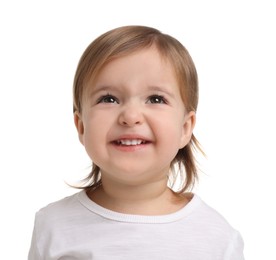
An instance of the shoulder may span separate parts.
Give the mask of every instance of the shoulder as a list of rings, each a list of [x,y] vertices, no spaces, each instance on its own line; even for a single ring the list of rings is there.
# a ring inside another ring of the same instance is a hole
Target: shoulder
[[[56,201],[50,203],[39,210],[38,212],[43,213],[49,213],[52,211],[53,211],[57,210],[61,208],[65,210],[72,207],[77,201],[77,197],[79,193],[79,192],[72,195],[68,196]]]
[[[67,219],[71,217],[77,217],[75,216],[81,214],[82,210],[82,207],[78,199],[79,194],[83,192],[82,190],[81,192],[79,192],[59,200],[51,203],[44,207],[39,210],[36,214],[35,219],[36,225],[43,226],[53,225],[55,223],[59,223],[64,221],[64,219]]]
[[[198,195],[194,195],[193,200],[195,200],[197,204],[197,208],[196,209],[193,213],[194,213],[194,216],[192,217],[196,218],[199,223],[204,222],[206,223],[207,222],[212,226],[219,226],[225,229],[233,230],[233,228],[222,214],[212,207],[202,200]],[[200,220],[201,218],[201,222]]]
[[[219,257],[214,259],[231,259],[240,260],[244,259],[243,256],[243,240],[240,234],[228,221],[223,215],[203,201],[198,195],[194,195],[190,202],[187,206],[191,205],[193,209],[179,224],[179,228],[182,232],[185,231],[185,235],[189,237],[190,243],[197,245],[197,249],[208,254],[212,256],[216,255]]]
[[[191,222],[193,222],[198,230],[201,230],[201,234],[207,239],[214,242],[221,244],[230,245],[232,246],[236,244],[242,246],[243,246],[243,242],[239,232],[232,226],[224,216],[215,209],[206,203],[198,196],[195,194],[193,200],[196,200],[198,205],[196,209],[191,216]]]

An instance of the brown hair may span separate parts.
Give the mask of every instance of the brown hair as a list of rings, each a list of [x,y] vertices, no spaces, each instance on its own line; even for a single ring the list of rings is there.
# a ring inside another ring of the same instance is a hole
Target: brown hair
[[[103,34],[93,41],[87,48],[80,59],[75,75],[73,89],[74,103],[73,112],[82,113],[82,100],[85,94],[86,87],[86,83],[94,79],[102,68],[112,59],[124,56],[134,52],[154,45],[163,57],[167,58],[173,66],[179,83],[181,96],[187,111],[196,111],[198,102],[198,81],[196,69],[192,59],[185,47],[176,39],[153,28],[142,26],[125,26],[114,29]],[[175,165],[178,165],[182,181],[179,193],[181,193],[192,187],[198,177],[198,172],[194,153],[197,149],[202,151],[198,142],[193,134],[190,141],[184,148],[180,149],[171,164],[171,170],[175,175]],[[101,185],[101,180],[100,169],[97,165],[93,164],[91,173],[84,179],[85,184],[79,188],[87,189],[94,188]],[[184,165],[185,171],[185,176],[182,169]]]

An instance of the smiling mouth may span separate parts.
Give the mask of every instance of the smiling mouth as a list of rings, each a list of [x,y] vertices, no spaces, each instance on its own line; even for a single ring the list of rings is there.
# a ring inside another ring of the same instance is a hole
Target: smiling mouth
[[[113,142],[114,144],[122,146],[134,146],[147,144],[150,142],[145,140],[139,139],[123,139],[121,140],[117,140]]]

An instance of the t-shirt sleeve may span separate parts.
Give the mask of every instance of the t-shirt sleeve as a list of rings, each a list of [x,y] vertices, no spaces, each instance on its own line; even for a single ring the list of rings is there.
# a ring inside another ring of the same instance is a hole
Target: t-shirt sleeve
[[[231,243],[230,243],[225,255],[225,260],[244,260],[244,253],[243,255],[244,244],[243,240],[239,232],[235,232]]]
[[[42,259],[40,255],[37,247],[36,232],[36,226],[35,224],[33,231],[32,237],[31,244],[28,255],[28,260],[38,260]]]

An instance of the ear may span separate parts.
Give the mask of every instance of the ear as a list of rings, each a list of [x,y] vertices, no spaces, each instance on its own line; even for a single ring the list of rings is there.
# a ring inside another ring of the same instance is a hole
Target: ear
[[[84,127],[83,122],[81,118],[81,117],[80,113],[76,111],[74,114],[74,121],[78,134],[80,142],[83,144],[83,143]]]
[[[180,147],[179,149],[183,148],[188,144],[191,139],[193,132],[194,126],[195,128],[196,118],[196,113],[193,111],[191,111],[185,115],[183,125],[181,137],[180,142]]]

